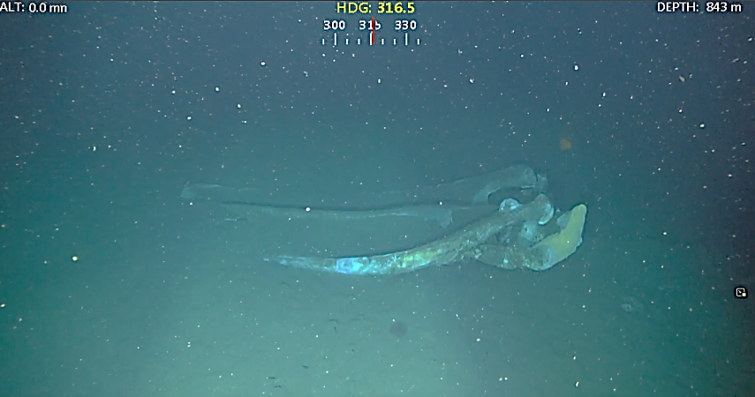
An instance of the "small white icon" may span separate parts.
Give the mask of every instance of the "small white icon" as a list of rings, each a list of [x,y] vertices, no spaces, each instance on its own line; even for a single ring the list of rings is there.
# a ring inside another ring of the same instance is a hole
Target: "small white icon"
[[[745,287],[736,287],[735,290],[735,297],[741,299],[746,299],[748,296],[747,288]]]

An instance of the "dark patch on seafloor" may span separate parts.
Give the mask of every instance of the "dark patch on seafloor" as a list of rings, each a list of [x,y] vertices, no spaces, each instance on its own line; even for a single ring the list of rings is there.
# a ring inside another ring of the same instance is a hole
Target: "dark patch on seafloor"
[[[396,320],[394,320],[390,328],[390,332],[392,335],[400,338],[406,335],[408,331],[408,326],[404,322]]]

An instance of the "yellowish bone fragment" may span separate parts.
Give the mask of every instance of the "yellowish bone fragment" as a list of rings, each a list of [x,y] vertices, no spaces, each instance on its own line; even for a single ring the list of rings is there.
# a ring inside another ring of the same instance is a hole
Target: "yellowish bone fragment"
[[[566,226],[559,232],[547,237],[533,247],[534,250],[538,251],[543,255],[545,262],[542,270],[547,269],[564,260],[575,252],[582,242],[582,237],[586,216],[587,208],[585,204],[579,204],[570,211],[569,219]]]

